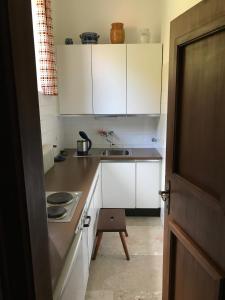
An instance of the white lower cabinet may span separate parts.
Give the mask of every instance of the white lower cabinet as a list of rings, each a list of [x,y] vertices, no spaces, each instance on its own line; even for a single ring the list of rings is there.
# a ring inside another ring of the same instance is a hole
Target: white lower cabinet
[[[91,188],[83,214],[79,224],[79,229],[70,248],[64,267],[54,292],[54,300],[84,300],[89,274],[89,266],[91,259],[97,227],[98,214],[101,207],[108,208],[160,208],[160,201],[158,193],[160,185],[160,161],[152,161],[142,161],[108,161],[110,162],[103,161],[97,172]]]
[[[80,229],[77,234],[72,244],[69,252],[63,269],[58,282],[56,289],[55,288],[53,299],[56,300],[85,300],[85,294],[88,278],[89,271],[88,256],[87,249],[88,251],[87,242],[87,231]]]
[[[152,209],[160,207],[160,198],[158,193],[160,188],[160,170],[161,162],[157,160],[148,161],[120,162],[102,162],[102,199],[104,208],[152,208]]]
[[[97,225],[99,212],[102,207],[102,198],[101,181],[101,166],[99,169],[99,175],[97,180],[96,187],[94,193],[94,201],[95,217],[94,230],[94,234],[96,234],[97,230]]]
[[[82,242],[83,261],[83,283],[82,285],[83,289],[82,298],[79,299],[81,299],[85,298],[85,295],[88,281],[89,273],[89,255],[88,240],[88,236],[89,232],[88,228],[83,227]],[[73,299],[75,300],[75,298]]]
[[[153,161],[136,162],[136,208],[159,208],[160,206],[160,198],[158,193],[160,188],[160,168],[161,164],[160,161],[156,161],[152,160]]]
[[[102,162],[102,192],[103,208],[135,208],[135,162]]]
[[[88,229],[88,253],[89,263],[90,263],[92,255],[93,247],[95,239],[97,227],[97,220],[99,211],[102,206],[101,203],[101,181],[98,175],[97,179],[92,196],[87,214],[87,224],[89,224]]]
[[[93,202],[94,198],[92,196],[92,200],[90,204],[89,209],[87,213],[87,217],[86,222],[89,224],[88,229],[88,262],[90,263],[92,252],[93,245],[94,241],[94,225],[96,217]]]
[[[97,224],[97,218],[99,211],[102,206],[101,193],[101,167],[97,171],[89,194],[87,198],[87,201],[77,228],[77,232],[67,255],[66,260],[55,289],[53,299],[56,300],[85,300],[85,296],[89,274],[89,269],[96,232]]]

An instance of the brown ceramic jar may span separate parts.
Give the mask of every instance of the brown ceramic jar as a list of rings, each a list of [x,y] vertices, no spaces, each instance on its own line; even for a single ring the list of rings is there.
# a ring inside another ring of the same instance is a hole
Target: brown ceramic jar
[[[111,43],[114,44],[123,44],[125,39],[125,33],[123,25],[123,23],[112,23],[112,26],[110,34]]]

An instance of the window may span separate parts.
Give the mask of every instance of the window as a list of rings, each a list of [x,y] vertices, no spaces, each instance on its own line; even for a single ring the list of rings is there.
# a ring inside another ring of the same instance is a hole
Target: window
[[[51,0],[32,0],[33,30],[34,34],[35,52],[36,60],[37,78],[38,90],[45,95],[57,95],[57,87],[56,64],[52,29],[51,6]]]

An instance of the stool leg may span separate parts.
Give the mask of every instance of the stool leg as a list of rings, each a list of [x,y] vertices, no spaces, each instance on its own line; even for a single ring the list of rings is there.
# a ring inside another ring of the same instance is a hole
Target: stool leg
[[[126,228],[125,232],[125,236],[128,237],[128,233]]]
[[[97,234],[97,239],[95,248],[92,258],[94,261],[96,258],[97,254],[101,241],[103,233],[104,232],[100,232],[98,233]]]
[[[130,259],[127,247],[125,239],[122,232],[119,232],[122,244],[123,244],[124,251],[126,255],[127,260],[131,260]]]

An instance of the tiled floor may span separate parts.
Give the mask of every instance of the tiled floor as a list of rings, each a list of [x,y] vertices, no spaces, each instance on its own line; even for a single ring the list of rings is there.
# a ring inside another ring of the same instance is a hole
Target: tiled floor
[[[126,260],[118,233],[104,233],[96,261],[92,261],[86,297],[86,300],[161,300],[162,296],[161,290],[162,290],[162,241],[163,231],[160,218],[136,217],[127,217],[127,228],[129,236],[127,240],[128,247],[131,258],[130,262]]]

